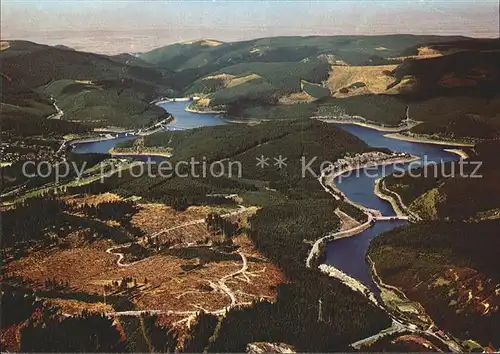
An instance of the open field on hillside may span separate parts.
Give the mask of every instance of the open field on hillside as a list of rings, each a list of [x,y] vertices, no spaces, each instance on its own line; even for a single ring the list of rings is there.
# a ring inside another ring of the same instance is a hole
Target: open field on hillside
[[[299,93],[294,93],[280,97],[280,98],[278,102],[279,104],[288,105],[292,105],[300,103],[310,103],[314,101],[314,97],[305,92],[301,92]]]
[[[417,49],[417,53],[413,53],[416,55],[411,55],[389,58],[392,60],[401,62],[407,59],[425,59],[439,57],[449,53],[449,51],[443,50],[439,50],[438,48],[434,48],[431,46],[423,46],[418,48]]]
[[[346,97],[356,95],[364,94],[397,93],[398,89],[387,90],[387,87],[395,80],[390,74],[398,65],[382,65],[378,66],[333,66],[329,77],[325,83],[335,97]]]
[[[195,40],[182,42],[181,44],[189,45],[192,44],[196,44],[204,46],[215,47],[224,44],[224,42],[219,41],[211,39],[204,39],[202,40]]]
[[[329,64],[325,60],[311,59],[306,61],[292,62],[262,62],[242,63],[226,66],[197,80],[186,89],[186,94],[193,95],[208,95],[212,109],[227,111],[231,116],[235,116],[235,110],[241,110],[242,106],[248,106],[275,104],[281,97],[296,93],[301,93],[304,85],[311,89],[310,95],[318,98],[328,94],[328,89],[315,88],[313,83],[320,83],[328,77]]]

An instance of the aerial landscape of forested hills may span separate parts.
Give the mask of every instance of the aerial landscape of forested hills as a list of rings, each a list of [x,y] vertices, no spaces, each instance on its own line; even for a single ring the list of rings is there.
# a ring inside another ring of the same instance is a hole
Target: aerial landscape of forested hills
[[[218,352],[245,352],[251,344],[271,349],[316,352],[364,350],[440,350],[499,348],[500,278],[499,274],[500,162],[500,40],[455,36],[385,35],[377,36],[335,36],[273,37],[233,42],[208,39],[173,44],[143,52],[106,55],[75,50],[64,45],[50,46],[26,41],[2,39],[0,55],[1,99],[0,210],[2,214],[2,319],[0,329],[1,351]],[[352,202],[321,174],[321,161],[361,161],[364,154],[382,165],[389,156],[406,163],[415,156],[374,147],[337,122],[385,130],[376,142],[388,137],[439,143],[466,161],[481,164],[479,172],[472,163],[465,167],[465,173],[481,173],[481,179],[446,175],[459,169],[457,161],[417,168],[421,177],[388,175],[376,183],[381,193],[402,211],[387,215]],[[417,302],[418,326],[384,304],[385,298],[326,261],[326,242],[348,237],[395,219],[406,224],[373,238],[366,256],[380,288],[395,288],[404,309]],[[160,167],[152,166],[153,176],[133,174],[151,156],[174,165],[192,160],[228,166],[220,176],[203,175],[201,163],[193,170],[187,163],[171,177],[156,176]],[[70,162],[82,170],[82,175],[27,177],[22,165],[28,161],[47,163],[42,171]],[[184,105],[181,112],[216,120],[218,125],[176,129],[176,119],[168,105]],[[76,148],[90,142],[109,143],[100,153],[82,153]],[[317,158],[304,177],[302,159]],[[285,156],[285,168],[277,162]],[[237,163],[244,165],[240,176]]]
[[[498,40],[479,40],[457,37],[395,35],[391,36],[279,37],[231,43],[208,40],[180,43],[143,53],[106,56],[53,47],[22,41],[10,41],[7,49],[2,50],[3,110],[12,116],[26,113],[47,116],[54,112],[47,99],[52,96],[70,120],[95,127],[106,126],[140,127],[161,114],[161,110],[147,104],[159,96],[191,95],[202,97],[192,108],[207,111],[223,111],[235,119],[294,119],[314,116],[331,117],[343,114],[363,117],[379,124],[398,125],[408,106],[410,119],[425,122],[411,132],[457,139],[473,139],[497,136],[500,129],[497,116],[499,101]]]
[[[67,247],[95,260],[102,272],[109,272],[115,264],[102,264],[97,257],[103,257],[103,251],[97,251],[102,244],[122,243],[136,239],[145,225],[150,224],[160,201],[188,215],[195,210],[222,205],[229,209],[237,202],[216,196],[238,193],[244,205],[264,207],[246,221],[253,231],[244,230],[259,252],[279,268],[287,278],[287,282],[275,288],[276,302],[257,301],[249,308],[235,308],[222,318],[210,321],[212,314],[200,314],[210,319],[200,319],[209,327],[188,335],[200,343],[195,347],[199,352],[206,348],[211,351],[244,351],[248,342],[258,341],[285,342],[306,351],[345,350],[352,341],[378,332],[390,325],[389,317],[360,294],[352,291],[335,279],[303,267],[309,248],[308,241],[339,227],[340,221],[334,212],[338,209],[363,221],[364,215],[348,204],[331,198],[311,175],[305,180],[295,177],[300,174],[300,166],[295,162],[287,172],[275,169],[270,182],[259,168],[246,172],[243,179],[215,178],[151,178],[111,177],[103,184],[99,182],[66,190],[70,196],[76,192],[97,209],[91,223],[85,222],[78,210],[90,216],[92,205],[78,207],[63,196],[50,201],[52,207],[39,210],[44,199],[32,198],[17,208],[4,211],[12,222],[4,224],[13,253],[5,279],[10,284],[34,287],[52,301],[63,304],[68,300],[86,302],[96,275],[90,275],[90,284],[73,279],[68,285],[40,285],[40,276],[26,269],[19,263],[28,246],[43,242],[46,246],[30,250],[37,256],[46,255],[45,265],[65,256]],[[290,161],[297,161],[301,154],[335,159],[346,154],[373,150],[359,139],[336,127],[320,122],[277,122],[250,127],[240,125],[205,128],[182,132],[162,133],[146,137],[146,144],[166,144],[171,138],[177,160],[206,155],[209,161],[230,159],[254,159],[253,153],[272,154],[287,148]],[[154,274],[149,274],[147,283],[128,289],[108,289],[111,305],[115,311],[142,309],[141,298],[158,286]],[[35,341],[44,331],[53,332],[52,338],[59,338],[59,328],[69,328],[70,324],[59,324],[55,319],[40,321],[34,318],[21,331],[21,347],[39,351],[43,347]],[[248,252],[240,244],[240,238],[236,235],[225,239],[222,245],[213,244],[214,255],[207,259],[205,267],[223,262],[230,247],[240,247],[240,252]],[[126,334],[126,345],[134,349],[144,338],[132,336],[129,332],[140,331],[143,325],[124,316],[119,318]],[[154,242],[145,255],[136,250],[127,252],[127,257],[165,258],[169,249]],[[96,330],[88,325],[93,321],[107,328],[104,319],[84,317],[78,320],[89,334]],[[180,257],[187,261],[206,257],[201,246]],[[117,198],[114,202],[100,203],[92,198],[104,198],[103,191],[111,191]],[[318,298],[324,299],[324,321],[317,322]],[[43,230],[51,230],[62,236],[47,240]],[[74,244],[77,233],[84,233],[86,241],[82,244]],[[116,350],[114,337],[110,335],[105,348]],[[63,340],[57,345],[51,338],[50,343],[61,348],[71,348]],[[141,224],[136,219],[140,213],[150,220]],[[143,198],[139,203],[130,202],[130,195]],[[177,339],[171,337],[166,343],[175,346]],[[121,226],[110,232],[115,219]],[[95,350],[91,343],[78,347]],[[146,311],[141,321],[151,321]],[[159,344],[147,334],[146,340]],[[203,339],[203,330],[212,334]],[[205,289],[191,291],[207,294]],[[45,253],[48,245],[56,248]],[[36,309],[38,304],[24,304]],[[25,269],[20,275],[15,269]],[[88,235],[88,229],[97,231]],[[25,240],[22,246],[16,240]],[[313,169],[319,173],[318,164]],[[63,241],[69,246],[59,246]]]
[[[366,117],[370,111],[370,119],[380,124],[397,125],[405,113],[406,107],[410,106],[410,116],[413,120],[425,122],[412,130],[418,134],[439,135],[450,138],[480,138],[487,134],[491,137],[497,136],[500,128],[497,115],[499,102],[498,95],[500,76],[497,63],[500,58],[498,52],[500,45],[498,40],[479,40],[456,37],[403,36],[343,37],[280,37],[233,43],[224,43],[213,40],[199,41],[171,45],[140,54],[141,59],[176,72],[171,76],[175,88],[189,94],[203,97],[194,107],[201,110],[225,111],[230,117],[241,118],[270,119],[308,117],[316,110],[318,116],[335,116],[341,112],[348,115]]]

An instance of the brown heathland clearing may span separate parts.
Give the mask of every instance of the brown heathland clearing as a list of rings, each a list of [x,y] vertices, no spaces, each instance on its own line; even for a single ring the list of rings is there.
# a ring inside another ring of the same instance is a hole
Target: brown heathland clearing
[[[151,203],[138,204],[140,210],[132,218],[131,222],[133,226],[137,227],[147,234],[152,234],[163,229],[177,226],[198,220],[204,219],[212,210],[210,207],[189,207],[186,211],[180,212],[173,209],[163,204]]]
[[[105,285],[110,285],[116,280],[119,284],[124,277],[136,278],[137,287],[128,289],[112,288],[115,294],[128,295],[139,310],[186,311],[197,311],[203,308],[208,311],[215,311],[231,304],[230,296],[220,290],[220,279],[243,268],[243,260],[238,253],[233,253],[232,259],[200,262],[199,258],[184,259],[171,255],[158,254],[134,263],[126,267],[117,267],[116,256],[105,252],[105,242],[100,242],[89,246],[70,250],[59,250],[39,251],[9,264],[5,270],[5,276],[22,277],[36,290],[50,290],[44,282],[49,279],[55,279],[61,283],[68,283],[68,288],[62,292],[80,292],[103,295]],[[227,279],[226,283],[241,304],[262,298],[273,300],[276,294],[276,286],[284,281],[284,277],[276,267],[260,255],[244,235],[235,239],[235,243],[247,259],[247,271]],[[74,312],[79,302],[66,303],[55,300],[69,311]],[[104,307],[95,303],[91,306],[81,304],[81,309],[102,311]],[[193,266],[193,270],[183,270],[183,266]]]
[[[82,195],[62,196],[61,199],[73,205],[79,205],[83,204],[94,205],[98,205],[105,202],[114,202],[119,201],[123,199],[118,195],[111,193],[102,193],[104,194],[88,195]]]
[[[280,104],[289,105],[301,103],[308,103],[312,102],[316,99],[315,98],[303,91],[303,92],[296,93],[292,93],[288,95],[280,97],[279,102]]]
[[[8,49],[10,47],[10,43],[6,41],[1,41],[0,44],[0,51],[2,51]]]
[[[4,269],[4,279],[22,279],[36,291],[54,291],[53,280],[59,285],[51,302],[59,306],[66,313],[76,313],[85,310],[100,312],[112,312],[111,306],[104,304],[104,294],[128,297],[138,310],[177,311],[220,311],[229,306],[247,305],[253,300],[264,299],[275,300],[277,286],[285,280],[283,274],[259,253],[245,235],[233,238],[234,250],[210,245],[223,240],[223,236],[210,234],[204,221],[207,214],[216,211],[222,214],[228,211],[223,208],[192,207],[181,213],[161,204],[141,203],[137,204],[139,211],[131,218],[131,224],[148,236],[157,235],[155,245],[148,245],[145,237],[138,238],[146,251],[144,258],[132,263],[125,258],[119,265],[117,252],[122,252],[114,241],[105,239],[90,242],[86,235],[91,229],[74,229],[65,238],[67,250],[59,247],[42,248],[8,264]],[[108,193],[96,196],[83,196],[63,197],[72,204],[99,204],[103,202],[118,201],[120,197]],[[86,303],[70,296],[76,292],[102,296],[103,302]],[[248,215],[255,212],[255,208],[249,208],[243,213],[226,217],[246,227]],[[64,300],[58,297],[58,293],[66,294]]]
[[[84,310],[93,313],[105,313],[113,311],[113,307],[109,304],[105,304],[102,302],[97,302],[91,303],[77,300],[69,299],[52,298],[47,300],[49,303],[59,308],[62,313],[71,315],[80,313]]]
[[[398,65],[381,65],[379,66],[333,66],[330,76],[326,81],[326,85],[335,97],[345,97],[363,94],[397,93],[398,89],[387,90],[387,87],[394,82],[394,78],[387,74],[393,71]],[[367,87],[349,88],[352,84],[363,83]],[[340,92],[341,89],[348,89],[348,92],[344,93]]]

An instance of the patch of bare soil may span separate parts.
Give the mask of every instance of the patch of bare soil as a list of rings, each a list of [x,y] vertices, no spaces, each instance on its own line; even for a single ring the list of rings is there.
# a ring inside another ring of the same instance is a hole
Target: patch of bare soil
[[[477,85],[477,81],[472,78],[466,78],[457,76],[453,73],[448,73],[441,77],[442,78],[438,81],[438,85],[447,88],[468,87]]]
[[[301,103],[308,103],[312,102],[316,99],[315,98],[305,92],[301,92],[297,93],[292,93],[288,95],[280,97],[279,99],[279,103],[282,104],[287,105],[291,105]]]
[[[60,307],[64,313],[72,314],[86,310],[100,312],[111,312],[112,308],[104,303],[104,294],[128,297],[139,311],[154,310],[167,314],[171,311],[177,312],[177,319],[187,323],[194,318],[194,313],[203,309],[208,312],[222,313],[226,307],[248,305],[254,300],[264,299],[275,300],[277,286],[285,280],[282,273],[256,250],[246,236],[233,237],[231,247],[214,245],[229,242],[221,235],[213,235],[206,230],[205,217],[215,209],[206,207],[191,207],[181,213],[161,204],[140,203],[130,223],[146,235],[138,239],[136,244],[125,243],[121,248],[112,240],[93,237],[92,225],[85,228],[73,228],[60,244],[35,250],[20,259],[12,261],[4,267],[2,279],[23,279],[26,285],[37,291],[52,291],[55,295],[49,300]],[[82,203],[95,205],[121,199],[116,195],[107,193],[95,196],[78,196],[64,197],[67,202],[77,205]],[[243,228],[247,226],[247,217],[257,209],[249,208],[242,213],[228,214],[227,219],[237,223]],[[77,293],[93,294],[103,297],[103,302],[87,303],[70,295]],[[135,259],[119,253],[132,247],[140,253]],[[107,220],[106,225],[120,227],[119,222]],[[58,293],[65,294],[64,298],[56,297]],[[215,210],[227,214],[227,210]]]
[[[84,310],[93,313],[103,313],[112,312],[113,308],[110,304],[106,304],[103,302],[97,302],[92,303],[70,299],[51,298],[47,299],[48,303],[52,304],[60,309],[62,313],[71,315],[80,313]],[[103,295],[103,301],[104,301],[104,293]]]
[[[163,204],[151,203],[138,204],[140,211],[133,216],[131,221],[132,225],[139,228],[146,234],[153,234],[167,228],[170,228],[203,219],[207,216],[211,209],[207,207],[190,207],[185,211],[180,212]]]
[[[361,225],[358,221],[347,214],[343,212],[339,209],[335,209],[335,214],[339,217],[340,221],[340,231],[348,230],[356,227]]]
[[[206,311],[216,311],[232,304],[232,298],[224,284],[234,296],[238,304],[245,304],[254,300],[263,299],[274,300],[276,295],[276,286],[284,281],[283,275],[277,268],[259,254],[245,236],[241,236],[235,239],[235,244],[239,246],[238,251],[243,254],[247,262],[246,270],[237,274],[244,266],[243,258],[237,253],[232,253],[232,258],[223,256],[219,259],[204,260],[194,256],[188,259],[184,259],[173,255],[156,255],[132,264],[128,267],[118,268],[106,274],[106,278],[110,281],[126,277],[137,279],[138,290],[133,299],[139,309],[150,309],[166,311],[198,311],[202,309]],[[225,277],[223,286],[220,282]]]
[[[19,323],[8,327],[0,329],[0,343],[1,343],[0,347],[3,352],[20,352],[20,330],[24,323]]]
[[[326,86],[331,90],[333,97],[346,97],[364,94],[398,93],[398,89],[393,89],[387,90],[387,87],[394,82],[394,78],[389,75],[398,65],[381,65],[379,66],[335,66],[330,73],[330,77],[326,80]]]
[[[105,291],[109,295],[126,295],[141,310],[180,311],[220,311],[226,307],[249,304],[253,300],[264,299],[275,300],[276,288],[285,279],[276,267],[258,253],[246,236],[239,236],[233,240],[238,251],[211,250],[208,258],[205,253],[186,255],[182,248],[180,253],[160,253],[123,267],[117,265],[117,256],[105,252],[114,242],[107,240],[88,244],[74,236],[72,244],[79,246],[72,249],[53,248],[49,250],[40,250],[7,265],[4,270],[5,277],[19,277],[27,281],[34,290],[55,290],[50,281],[55,281],[60,287],[56,290],[63,293],[81,292],[103,296]],[[89,303],[73,300],[56,299],[50,300],[61,307],[65,313],[75,313],[86,309],[92,311],[111,311],[110,307],[101,303]],[[194,230],[190,227],[178,229],[178,239],[188,239]],[[210,248],[197,247],[202,250]]]
[[[96,292],[102,294],[103,286],[98,286],[92,283],[92,279],[99,278],[100,275],[113,270],[116,266],[116,257],[105,252],[106,248],[106,244],[110,245],[113,243],[103,241],[87,246],[66,250],[57,249],[41,250],[30,254],[18,260],[9,263],[4,269],[4,275],[7,277],[20,277],[29,281],[34,290],[53,290],[46,283],[47,280],[55,280],[65,286],[68,292],[75,291],[83,291],[92,293]]]
[[[416,55],[400,57],[394,57],[389,59],[402,62],[405,60],[410,59],[416,59],[416,60],[433,58],[438,57],[440,57],[446,54],[451,54],[452,51],[442,52],[436,49],[428,47],[422,47],[418,48],[418,54]]]
[[[208,39],[200,39],[202,40],[198,40],[188,41],[182,42],[182,44],[196,44],[213,47],[218,46],[224,43],[219,41]]]
[[[116,194],[110,193],[101,193],[103,194],[89,195],[82,195],[62,196],[61,199],[71,204],[78,205],[86,204],[91,205],[98,205],[102,203],[109,202],[114,202],[122,200],[123,198]]]
[[[0,51],[2,51],[8,49],[10,47],[10,43],[6,41],[1,41],[0,44]]]

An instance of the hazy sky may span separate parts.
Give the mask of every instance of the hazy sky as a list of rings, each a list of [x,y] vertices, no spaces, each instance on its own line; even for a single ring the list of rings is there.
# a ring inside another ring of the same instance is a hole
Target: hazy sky
[[[476,37],[499,37],[499,27],[498,0],[350,0],[288,1],[276,0],[272,1],[212,0],[208,1],[188,0],[181,1],[81,0],[1,0],[1,39],[25,39],[48,44],[66,44],[76,49],[108,53],[140,51],[175,42],[203,38],[209,38],[230,41],[278,35],[317,35],[402,33],[425,34],[459,34]]]

